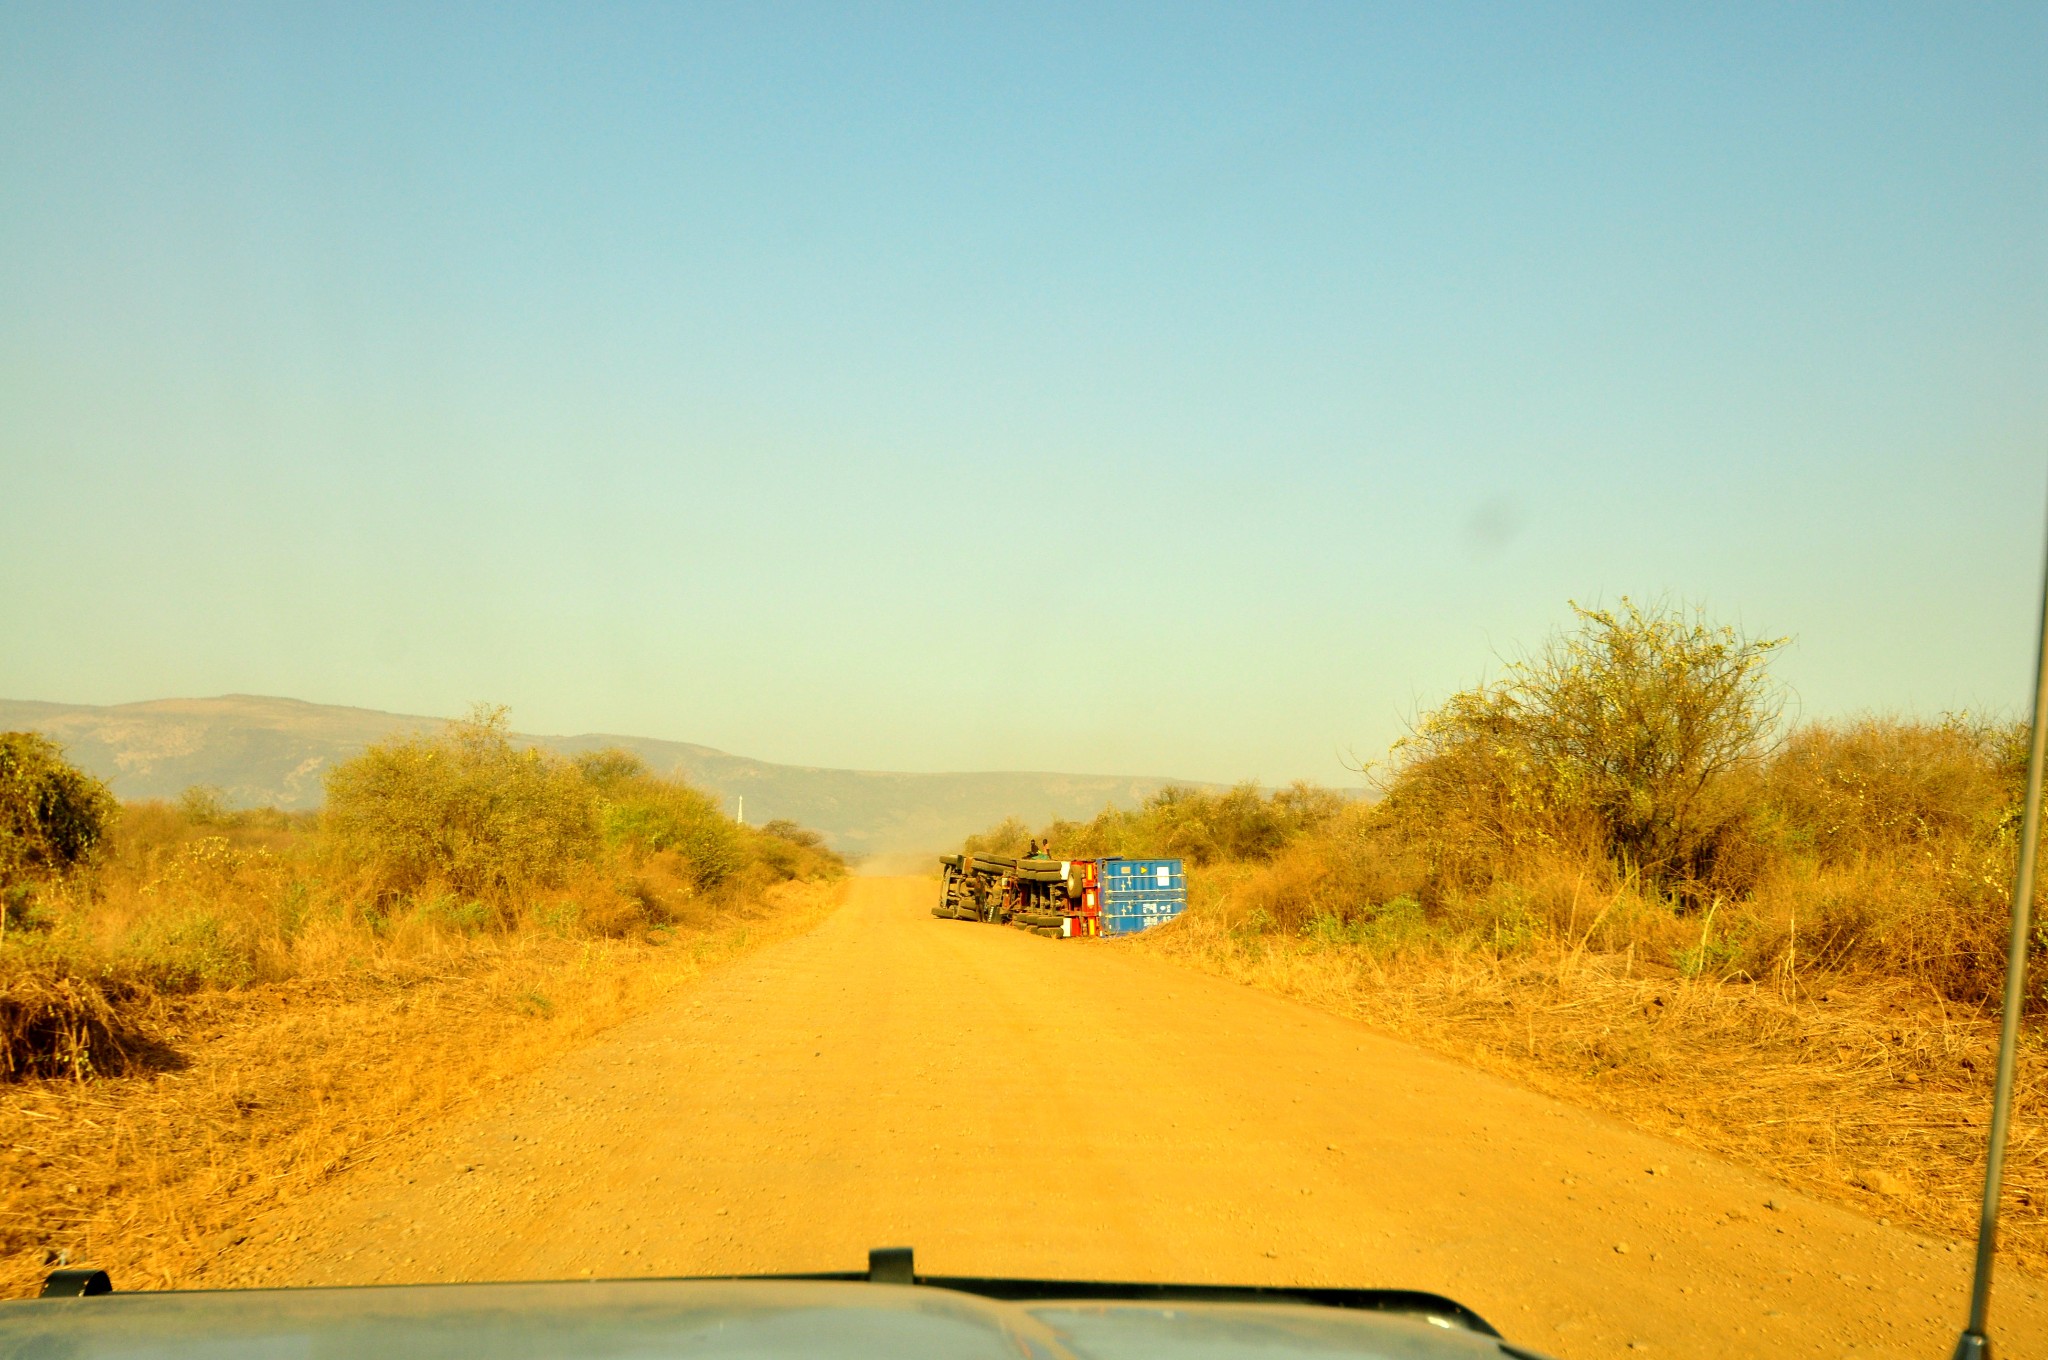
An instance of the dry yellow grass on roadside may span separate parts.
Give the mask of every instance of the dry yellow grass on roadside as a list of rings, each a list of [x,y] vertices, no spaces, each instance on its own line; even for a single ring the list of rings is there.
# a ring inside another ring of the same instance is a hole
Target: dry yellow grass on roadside
[[[1132,943],[1212,972],[1348,1016],[1569,1101],[1604,1110],[1656,1134],[1732,1158],[1814,1195],[1957,1240],[1975,1233],[1997,1033],[1995,1015],[1895,980],[1828,978],[1810,990],[1678,975],[1668,967],[1646,977],[1622,958],[1549,948],[1498,955],[1481,951],[1390,954],[1287,936],[1234,934],[1212,914],[1195,912]],[[2039,1032],[2029,1032],[2021,1056],[2001,1233],[2005,1257],[2037,1277],[2048,1277],[2048,1159],[2043,1116],[2048,1069]]]
[[[19,1082],[0,1089],[0,1295],[25,1296],[59,1260],[105,1267],[122,1290],[203,1285],[213,1259],[261,1209],[306,1193],[399,1134],[418,1129],[674,992],[716,961],[809,927],[843,897],[844,881],[776,884],[755,902],[680,928],[663,943],[529,933],[474,939],[443,953],[380,960],[352,970],[167,999],[161,1041],[178,1056],[159,1070],[86,1082],[60,1078]]]

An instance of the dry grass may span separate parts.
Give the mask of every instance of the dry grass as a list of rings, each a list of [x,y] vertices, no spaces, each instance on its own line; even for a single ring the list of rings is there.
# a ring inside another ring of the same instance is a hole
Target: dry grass
[[[114,1075],[153,1061],[164,1004],[208,992],[290,983],[318,986],[365,971],[390,976],[480,952],[501,952],[523,935],[654,942],[751,901],[777,882],[832,879],[845,871],[840,859],[800,827],[744,828],[724,816],[712,798],[675,780],[658,778],[625,752],[597,752],[576,762],[511,746],[501,712],[487,712],[436,737],[413,737],[377,745],[330,773],[330,805],[319,816],[225,809],[202,789],[173,804],[146,803],[96,811],[91,854],[59,868],[19,869],[0,875],[0,1077]]]
[[[805,832],[737,827],[704,795],[612,752],[574,762],[510,747],[501,713],[486,712],[435,737],[387,742],[335,770],[321,817],[226,810],[200,789],[174,804],[132,804],[94,823],[91,854],[57,866],[15,854],[0,884],[0,1233],[0,1289],[29,1293],[52,1264],[90,1260],[132,1287],[194,1283],[259,1209],[301,1193],[389,1138],[437,1118],[498,1080],[529,1069],[686,982],[709,961],[809,921],[838,891],[844,864]]]
[[[205,1284],[214,1258],[260,1210],[304,1194],[393,1138],[431,1122],[677,990],[716,960],[806,927],[840,897],[842,885],[791,883],[683,920],[659,938],[593,938],[533,931],[509,935],[453,935],[268,981],[157,998],[152,1069],[138,1062],[132,1075],[87,1081],[52,1076],[15,1082],[0,1099],[0,1293],[23,1296],[59,1261],[88,1261],[110,1271],[122,1289]]]
[[[62,1076],[81,1081],[101,1069],[125,1067],[130,1053],[147,1044],[135,1030],[135,1021],[150,1008],[150,998],[96,976],[82,975],[61,960],[53,966],[17,953],[0,954],[0,1079]]]
[[[1349,942],[1233,925],[1225,891],[1173,924],[1142,936],[1143,947],[1365,1022],[1565,1099],[1603,1109],[1659,1135],[1733,1158],[1810,1193],[1946,1237],[1974,1234],[1997,1035],[1994,1012],[1946,1000],[1927,986],[1896,979],[1784,975],[1766,982],[1685,976],[1644,951],[1592,952],[1567,939],[1541,938],[1507,950],[1422,936]],[[2048,1144],[2043,1136],[2045,1054],[2039,1033],[2025,1039],[2007,1174],[2002,1239],[2008,1257],[2037,1276],[2048,1275]]]

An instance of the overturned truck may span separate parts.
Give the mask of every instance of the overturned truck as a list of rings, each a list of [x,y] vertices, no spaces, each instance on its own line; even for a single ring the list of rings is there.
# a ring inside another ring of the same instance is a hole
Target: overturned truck
[[[1131,934],[1178,915],[1186,906],[1186,884],[1181,860],[1110,857],[1069,860],[989,855],[941,855],[941,894],[932,914],[949,919],[1009,924],[1047,938],[1083,938]]]

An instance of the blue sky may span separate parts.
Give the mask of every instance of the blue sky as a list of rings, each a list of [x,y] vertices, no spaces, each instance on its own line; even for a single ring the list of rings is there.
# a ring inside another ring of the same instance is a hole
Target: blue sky
[[[1793,644],[1777,666],[1806,714],[2016,708],[2025,697],[2047,501],[2048,8],[2015,6],[1016,6],[109,7],[12,4],[0,18],[0,695],[87,703],[246,691],[425,713],[503,701],[526,731],[630,731],[800,763],[909,769],[1024,768],[1342,780],[1344,752],[1379,753],[1412,714],[1569,620],[1568,602],[1670,594]]]

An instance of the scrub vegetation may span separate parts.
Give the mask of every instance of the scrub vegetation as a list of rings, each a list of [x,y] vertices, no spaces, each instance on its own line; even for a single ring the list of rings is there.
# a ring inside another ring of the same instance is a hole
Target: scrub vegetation
[[[1613,610],[1578,608],[1575,628],[1422,716],[1372,775],[1372,797],[1349,802],[1324,789],[1165,791],[1139,809],[1040,829],[1056,856],[1181,854],[1196,866],[1187,915],[1136,943],[1387,1027],[1877,1212],[1962,1234],[1973,1224],[2026,756],[2024,725],[1963,715],[1785,724],[1785,696],[1768,671],[1778,640],[1748,638],[1687,608],[1623,601]],[[2029,1023],[2009,1177],[2009,1245],[2038,1269],[2048,1264],[2048,1161],[2042,1149],[2040,1026]],[[1012,822],[976,839],[991,852],[1021,847],[1034,832]],[[2037,935],[2029,1015],[2048,1010]]]
[[[614,750],[569,759],[512,745],[501,709],[482,709],[438,734],[389,740],[331,771],[322,814],[228,809],[206,788],[167,802],[120,803],[35,734],[0,735],[0,1077],[13,1088],[0,1106],[1,1272],[19,1287],[64,1256],[96,1250],[96,1264],[144,1262],[142,1283],[185,1279],[218,1233],[262,1198],[327,1174],[381,1135],[430,1117],[497,1076],[526,1068],[695,973],[707,959],[777,933],[832,898],[846,866],[813,834],[788,824],[740,827],[707,795]]]

